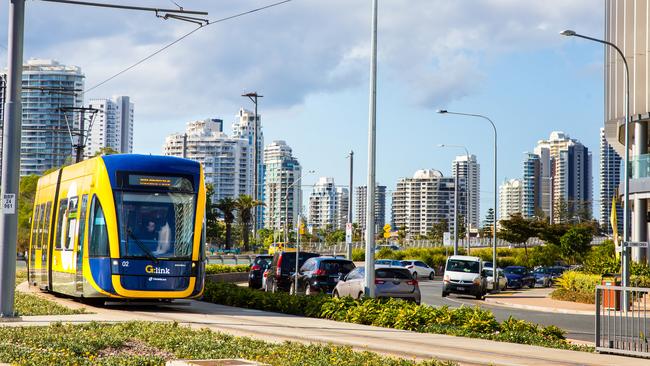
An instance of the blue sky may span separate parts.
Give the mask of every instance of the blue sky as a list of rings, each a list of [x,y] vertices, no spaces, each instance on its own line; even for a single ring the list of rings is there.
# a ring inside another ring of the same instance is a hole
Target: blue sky
[[[603,0],[457,0],[380,0],[379,25],[377,180],[391,189],[400,177],[411,176],[418,169],[433,168],[449,174],[453,157],[463,151],[437,148],[439,143],[465,145],[481,162],[481,212],[485,212],[492,202],[492,137],[489,125],[480,120],[434,114],[437,108],[489,115],[499,128],[499,180],[520,177],[523,152],[533,150],[537,140],[547,137],[552,130],[561,130],[585,143],[593,153],[594,199],[598,193],[598,133],[603,121],[603,47],[582,40],[562,38],[558,33],[567,27],[597,37],[603,36]],[[186,122],[207,117],[222,118],[228,127],[240,106],[251,107],[240,95],[243,91],[256,90],[265,96],[260,104],[266,141],[285,139],[306,170],[316,169],[318,175],[304,179],[310,185],[320,176],[333,176],[338,184],[347,184],[347,151],[355,150],[355,185],[366,182],[370,13],[370,0],[295,0],[275,8],[206,28],[126,74],[88,93],[85,98],[128,94],[136,104],[135,151],[142,153],[159,153],[166,134],[182,130]],[[28,1],[27,8],[25,57],[52,58],[82,67],[86,75],[88,88],[191,29],[193,25],[157,19],[150,15]],[[268,4],[274,0],[184,1],[176,1],[186,8],[208,10],[212,20]],[[0,43],[6,45],[7,0],[1,0],[0,11]],[[168,0],[141,0],[138,4],[165,7],[174,6]],[[6,65],[6,51],[0,46],[0,68]]]

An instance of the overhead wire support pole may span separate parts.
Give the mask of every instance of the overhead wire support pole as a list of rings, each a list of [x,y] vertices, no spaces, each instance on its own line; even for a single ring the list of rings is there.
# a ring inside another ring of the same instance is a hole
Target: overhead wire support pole
[[[258,98],[264,97],[256,92],[252,92],[241,95],[244,97],[248,97],[254,104],[253,133],[253,164],[254,168],[253,181],[253,199],[258,201],[259,186],[258,188],[259,178],[259,163],[258,165],[259,154],[258,133],[259,133],[258,104]],[[257,241],[257,229],[259,216],[259,211],[261,210],[261,206],[257,206],[252,210],[254,211],[253,220],[253,240]]]
[[[367,186],[366,209],[365,258],[365,275],[364,282],[365,286],[364,293],[366,297],[375,298],[375,292],[374,248],[375,240],[375,213],[376,167],[376,90],[377,68],[377,34],[378,0],[372,0],[371,51],[370,77],[369,117],[368,140],[368,165]]]
[[[22,86],[24,26],[24,20],[25,0],[9,0],[8,33],[8,49],[7,80],[3,122],[3,142],[1,179],[2,209],[0,216],[0,317],[12,317],[16,315],[14,307],[17,239],[17,199],[19,191],[20,152],[22,114],[22,102],[21,98]]]

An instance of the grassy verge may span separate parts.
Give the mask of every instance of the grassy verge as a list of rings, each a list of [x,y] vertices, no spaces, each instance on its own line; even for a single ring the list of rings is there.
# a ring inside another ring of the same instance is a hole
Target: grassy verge
[[[117,324],[100,324],[70,325],[56,324],[46,327],[0,327],[0,361],[23,365],[162,365],[169,359],[201,359],[242,358],[278,366],[318,365],[401,366],[432,366],[453,365],[452,363],[433,360],[419,363],[409,360],[381,356],[375,353],[355,351],[348,347],[325,345],[305,345],[293,343],[274,344],[242,337],[235,337],[213,332],[207,329],[197,330],[171,323],[128,322]]]
[[[85,309],[71,309],[60,305],[56,303],[32,294],[27,294],[16,291],[15,294],[15,311],[21,316],[48,315],[68,315],[86,313]],[[27,273],[24,269],[16,272],[16,283],[17,285],[27,280]]]
[[[354,300],[350,298],[333,298],[325,295],[315,296],[291,296],[285,293],[267,293],[225,283],[207,283],[203,300],[219,304],[318,318],[421,332],[443,334],[541,346],[553,348],[586,351],[593,351],[589,347],[573,345],[564,338],[564,331],[554,326],[545,327],[512,318],[499,323],[491,312],[478,308],[462,307],[455,309],[422,305],[396,300],[378,300],[372,299]]]
[[[229,273],[238,272],[248,272],[250,268],[250,265],[228,265],[214,264],[210,264],[206,266],[206,274],[210,275],[211,274]]]

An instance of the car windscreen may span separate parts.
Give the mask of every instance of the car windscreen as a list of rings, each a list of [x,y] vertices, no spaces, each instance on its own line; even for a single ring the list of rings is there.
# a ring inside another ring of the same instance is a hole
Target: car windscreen
[[[272,257],[262,257],[260,256],[255,258],[254,263],[256,265],[258,265],[263,268],[267,268],[270,264],[272,260]]]
[[[385,279],[412,279],[412,275],[408,270],[399,268],[382,268],[375,270],[375,277]]]
[[[505,273],[510,274],[514,274],[521,275],[525,274],[526,270],[524,268],[518,267],[509,267],[504,270]]]
[[[478,261],[471,261],[465,260],[451,259],[447,262],[446,271],[456,272],[475,273],[479,273],[479,268],[480,266]]]
[[[295,260],[296,254],[291,252],[285,252],[282,256],[282,264],[281,262],[282,269],[288,270],[295,271]],[[299,253],[299,268],[310,258],[319,256],[318,254],[308,253]]]
[[[319,268],[325,271],[329,275],[333,275],[341,273],[346,274],[353,270],[355,267],[354,263],[350,261],[332,260],[321,261]]]
[[[534,270],[534,273],[539,274],[544,274],[551,273],[550,269],[545,268],[541,267],[543,268],[538,268]]]

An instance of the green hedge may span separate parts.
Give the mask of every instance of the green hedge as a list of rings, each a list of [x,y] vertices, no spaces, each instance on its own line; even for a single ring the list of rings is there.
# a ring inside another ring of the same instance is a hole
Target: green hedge
[[[566,341],[562,330],[554,326],[545,327],[511,318],[499,324],[491,312],[478,308],[461,307],[456,309],[416,304],[393,299],[387,300],[366,299],[356,300],[349,298],[335,298],[324,295],[314,296],[292,296],[286,293],[267,293],[225,283],[207,283],[204,295],[204,301],[220,304],[304,316],[422,332],[444,334],[544,346],[564,349],[587,350],[586,347],[572,345]]]
[[[63,325],[59,323],[44,327],[0,327],[0,362],[24,365],[163,365],[169,359],[203,359],[242,358],[278,366],[324,365],[383,366],[409,366],[413,365],[430,366],[452,365],[452,363],[436,361],[419,362],[382,356],[375,353],[354,351],[349,347],[326,345],[306,345],[289,342],[280,344],[270,343],[243,337],[235,337],[211,331],[207,329],[197,330],[171,323],[130,322],[115,324],[105,324],[93,323],[82,325]]]
[[[250,265],[228,265],[214,264],[210,264],[206,266],[206,274],[218,274],[223,273],[244,272],[248,272],[250,269]]]
[[[595,304],[595,292],[596,286],[601,284],[603,279],[603,275],[589,273],[585,273],[581,271],[566,271],[556,280],[555,284],[557,288],[551,293],[551,297],[558,300],[570,301],[591,304]],[[633,287],[650,287],[650,277],[643,275],[630,275],[630,285]]]

